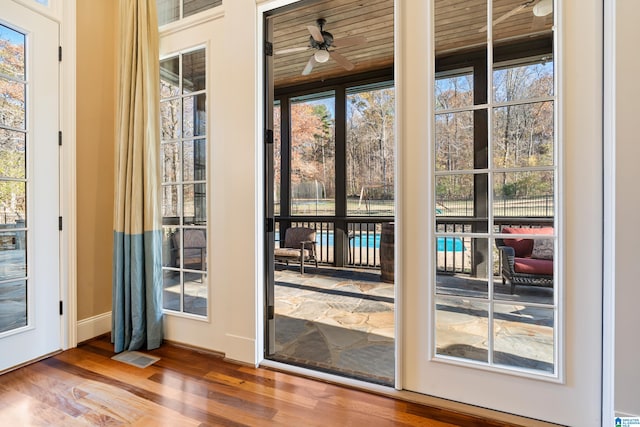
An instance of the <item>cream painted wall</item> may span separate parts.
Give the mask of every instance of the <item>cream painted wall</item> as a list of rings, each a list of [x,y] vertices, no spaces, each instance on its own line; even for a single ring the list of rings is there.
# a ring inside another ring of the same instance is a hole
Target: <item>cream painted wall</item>
[[[160,45],[161,55],[173,55],[181,49],[208,43],[211,56],[208,62],[209,82],[209,158],[208,162],[209,188],[208,212],[210,227],[209,258],[210,308],[207,322],[169,314],[165,316],[165,337],[169,340],[225,353],[227,358],[253,364],[257,363],[257,338],[260,334],[256,321],[261,303],[257,296],[257,249],[261,239],[256,229],[257,193],[258,195],[256,158],[261,155],[256,148],[256,110],[259,101],[256,96],[257,75],[256,68],[257,14],[255,0],[235,0],[223,2],[224,14],[178,33],[163,29]]]
[[[211,214],[215,224],[225,224],[214,229],[216,238],[212,243],[212,256],[219,268],[211,272],[212,291],[217,301],[210,325],[214,331],[206,342],[187,339],[190,323],[176,318],[170,330],[173,339],[225,352],[229,358],[254,363],[256,359],[255,343],[260,333],[256,326],[260,302],[257,297],[256,279],[261,273],[256,266],[254,249],[261,240],[255,229],[257,181],[257,158],[255,126],[256,92],[256,0],[225,0],[216,70],[216,83],[213,95],[212,187]],[[78,288],[78,320],[111,311],[111,263],[115,70],[115,31],[117,2],[110,0],[78,0],[77,11],[77,94]],[[640,198],[635,187],[640,178],[637,166],[640,149],[633,126],[640,92],[637,76],[640,69],[640,58],[632,53],[640,37],[640,30],[633,17],[640,16],[640,3],[635,0],[618,0],[617,135],[617,199],[616,220],[618,232],[616,240],[616,314],[615,408],[618,412],[640,414],[637,389],[640,379],[637,357],[640,339],[636,339],[640,315],[634,303],[640,299],[640,289],[637,285],[636,252],[637,238],[630,238],[628,224],[636,224]],[[405,120],[411,119],[411,111],[407,111]],[[412,205],[404,207],[410,213]]]
[[[115,111],[115,41],[117,0],[77,0],[77,120],[76,124],[77,194],[77,319],[81,320],[111,311],[111,281],[113,217],[114,123]]]
[[[637,305],[640,300],[640,289],[638,277],[638,243],[640,239],[638,224],[638,212],[640,212],[640,193],[637,186],[640,181],[640,170],[637,165],[640,160],[640,139],[638,131],[638,104],[640,100],[640,57],[637,52],[640,35],[637,19],[640,15],[640,3],[636,0],[616,0],[616,53],[615,130],[616,134],[615,149],[615,180],[616,184],[615,195],[616,202],[615,217],[615,347],[615,383],[614,408],[617,413],[640,416],[640,393],[637,388],[640,383],[640,364],[638,359],[640,352],[640,310]]]

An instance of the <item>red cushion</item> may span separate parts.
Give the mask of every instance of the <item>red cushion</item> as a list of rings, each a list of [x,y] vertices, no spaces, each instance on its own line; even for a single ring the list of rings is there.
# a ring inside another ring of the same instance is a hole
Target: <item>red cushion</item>
[[[520,238],[514,239],[509,239],[505,238],[503,240],[506,245],[511,247],[514,249],[516,257],[530,257],[532,252],[534,243],[533,239]],[[553,235],[553,227],[531,228],[516,228],[504,227],[501,231],[502,233],[511,234],[532,234]]]
[[[530,274],[553,275],[553,260],[548,260],[528,258],[520,258],[516,257],[514,260],[514,268],[515,272],[519,273]]]

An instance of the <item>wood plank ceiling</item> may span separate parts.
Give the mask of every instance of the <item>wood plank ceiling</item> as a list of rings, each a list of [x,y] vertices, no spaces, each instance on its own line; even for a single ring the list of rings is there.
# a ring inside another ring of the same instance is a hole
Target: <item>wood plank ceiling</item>
[[[394,0],[324,0],[314,2],[302,1],[300,7],[273,15],[274,73],[275,88],[312,82],[385,68],[394,65]],[[486,0],[435,0],[435,39],[437,56],[486,44]],[[533,7],[541,0],[493,0],[494,34],[494,43],[505,43],[517,39],[545,36],[551,33],[553,14],[538,18],[532,13]],[[330,32],[336,40],[354,36],[363,36],[367,39],[365,44],[340,48],[336,50],[354,64],[354,70],[348,71],[333,60],[315,65],[311,73],[305,77],[301,73],[315,49],[310,46],[310,36],[307,25],[315,25],[319,17],[327,20],[323,30]],[[290,53],[278,53],[282,50],[307,46],[307,50]],[[431,20],[425,17],[425,26]]]

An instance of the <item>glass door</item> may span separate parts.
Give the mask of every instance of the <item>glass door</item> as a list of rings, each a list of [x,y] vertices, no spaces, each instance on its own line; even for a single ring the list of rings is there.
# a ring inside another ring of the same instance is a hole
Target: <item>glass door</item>
[[[59,278],[59,252],[58,131],[58,24],[14,2],[5,2],[0,20],[0,371],[40,357],[61,348],[59,303],[60,299]]]
[[[588,250],[582,237],[573,232],[578,222],[598,230],[603,194],[592,192],[589,197],[576,197],[589,182],[599,188],[583,165],[601,162],[600,122],[574,124],[573,114],[596,115],[601,107],[595,102],[585,102],[567,81],[580,63],[587,68],[598,59],[594,53],[572,58],[567,52],[583,42],[571,33],[572,23],[590,18],[573,2],[497,0],[432,1],[426,6],[404,4],[405,16],[420,16],[430,24],[416,34],[409,32],[413,19],[404,26],[415,48],[431,49],[429,68],[421,68],[429,84],[407,79],[408,94],[425,96],[422,105],[406,97],[403,111],[422,112],[424,122],[408,122],[405,136],[418,129],[428,135],[417,144],[425,151],[412,155],[414,147],[405,148],[404,172],[414,180],[405,187],[403,234],[403,273],[407,304],[403,319],[407,331],[404,385],[407,389],[547,421],[573,425],[596,425],[600,415],[600,257],[602,241],[599,233],[592,234]],[[429,200],[414,213],[406,211],[412,200]],[[587,265],[574,259],[575,250],[595,260]],[[599,75],[591,75],[593,88],[600,84]],[[576,136],[588,128],[587,141]],[[586,327],[590,335],[579,334]]]

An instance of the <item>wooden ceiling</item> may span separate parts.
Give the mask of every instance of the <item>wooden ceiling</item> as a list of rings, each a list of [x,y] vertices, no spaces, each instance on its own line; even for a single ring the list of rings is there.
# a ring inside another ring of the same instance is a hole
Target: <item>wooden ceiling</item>
[[[313,2],[304,1],[296,8],[273,14],[274,74],[275,87],[283,87],[312,82],[390,67],[394,60],[394,0],[321,0]],[[437,55],[480,46],[486,43],[486,0],[435,0],[435,38]],[[553,19],[552,14],[545,17],[537,17],[531,12],[538,0],[493,0],[494,42],[499,43],[550,33]],[[308,25],[315,25],[318,18],[327,20],[323,30],[330,32],[336,40],[353,36],[365,36],[366,44],[342,48],[337,51],[355,65],[354,70],[348,71],[333,60],[315,66],[312,72],[305,77],[301,73],[315,49],[311,48],[301,52],[277,54],[283,49],[309,46],[309,36]],[[431,20],[425,17],[425,26]]]

